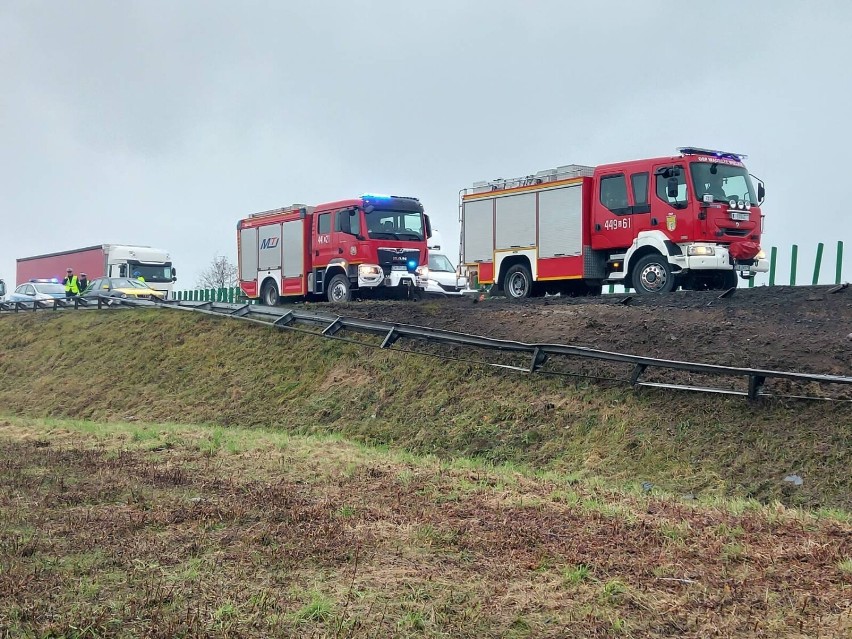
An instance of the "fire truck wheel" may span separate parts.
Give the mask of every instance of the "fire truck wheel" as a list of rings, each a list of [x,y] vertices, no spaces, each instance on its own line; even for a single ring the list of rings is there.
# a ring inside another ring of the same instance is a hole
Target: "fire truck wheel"
[[[350,284],[347,276],[343,274],[339,273],[330,280],[327,290],[327,298],[329,302],[346,302],[351,301],[351,297]]]
[[[724,271],[720,274],[721,288],[723,290],[727,290],[731,288],[737,287],[737,280],[738,282],[737,273],[732,270],[730,271]]]
[[[529,297],[532,291],[532,277],[529,269],[524,264],[515,264],[508,269],[505,276],[503,287],[506,295],[509,300],[520,300]]]
[[[637,262],[633,270],[632,280],[634,289],[641,294],[671,292],[675,286],[675,279],[670,266],[666,258],[660,254],[654,253],[643,257]]]
[[[268,282],[263,288],[261,296],[263,303],[267,306],[276,306],[279,302],[279,296],[277,286],[272,282]]]

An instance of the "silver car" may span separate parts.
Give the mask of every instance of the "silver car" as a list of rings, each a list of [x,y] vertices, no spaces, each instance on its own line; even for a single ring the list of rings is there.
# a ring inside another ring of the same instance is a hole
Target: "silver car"
[[[458,275],[456,269],[444,253],[429,251],[428,272],[425,293],[431,293],[449,295],[461,295],[462,291],[467,288],[467,278],[463,276]]]
[[[59,298],[65,298],[65,289],[63,284],[52,282],[28,282],[18,286],[14,291],[7,296],[6,302],[27,302],[58,299]]]

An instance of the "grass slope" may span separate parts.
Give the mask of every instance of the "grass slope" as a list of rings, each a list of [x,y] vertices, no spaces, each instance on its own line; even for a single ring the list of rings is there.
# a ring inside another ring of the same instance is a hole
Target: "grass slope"
[[[776,504],[768,508],[741,499],[710,506],[687,503],[655,493],[616,491],[556,473],[533,475],[466,462],[413,457],[360,446],[336,437],[294,436],[275,429],[139,423],[113,423],[12,417],[0,422],[0,637],[112,637],[519,638],[532,637],[842,637],[852,632],[852,521],[846,515],[818,516]]]
[[[635,395],[629,391],[509,372],[364,347],[225,319],[164,310],[119,310],[114,312],[36,313],[0,317],[0,411],[10,415],[76,418],[103,421],[149,421],[265,427],[301,434],[341,434],[354,440],[437,455],[477,457],[496,463],[510,462],[632,485],[647,481],[673,492],[689,493],[701,499],[723,494],[811,507],[852,508],[851,444],[852,405],[805,402],[751,406],[741,399],[658,392]],[[789,473],[798,473],[805,482],[798,488],[781,480]]]

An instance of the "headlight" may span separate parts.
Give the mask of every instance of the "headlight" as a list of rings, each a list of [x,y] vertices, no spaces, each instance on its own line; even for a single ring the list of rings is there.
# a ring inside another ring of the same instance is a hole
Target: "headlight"
[[[711,246],[688,246],[687,251],[689,256],[715,256],[715,248]]]
[[[360,264],[358,268],[359,273],[359,277],[366,278],[377,277],[383,275],[383,271],[378,265],[366,264]]]
[[[737,205],[739,209],[744,209],[744,203],[741,199],[740,201],[738,201]]]
[[[736,208],[737,204],[736,200],[733,199],[729,201],[729,208],[734,209]]]
[[[745,208],[746,210],[750,210],[752,205],[751,204],[752,203],[748,202],[749,201],[745,202]]]
[[[424,265],[423,266],[419,266],[416,270],[416,274],[422,278],[428,278],[429,273],[429,269],[428,266]]]

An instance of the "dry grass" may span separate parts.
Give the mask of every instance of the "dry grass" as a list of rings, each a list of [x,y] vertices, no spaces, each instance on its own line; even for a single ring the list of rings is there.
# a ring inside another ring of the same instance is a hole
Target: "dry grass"
[[[0,406],[5,414],[113,421],[152,421],[270,427],[293,433],[339,434],[356,441],[447,457],[464,456],[495,464],[516,463],[634,487],[647,480],[665,491],[693,494],[702,500],[721,495],[803,507],[852,509],[852,404],[799,403],[751,406],[739,399],[652,392],[636,396],[622,389],[485,369],[477,366],[373,349],[216,318],[167,311],[119,310],[107,312],[36,313],[0,316],[0,376]],[[792,472],[804,477],[803,486],[793,486],[781,480]]]
[[[7,637],[497,637],[634,636],[839,637],[852,631],[849,560],[852,555],[852,523],[783,507],[697,506],[653,494],[613,492],[596,484],[553,473],[543,476],[388,453],[333,438],[298,437],[271,430],[11,418],[0,421],[0,627]]]

